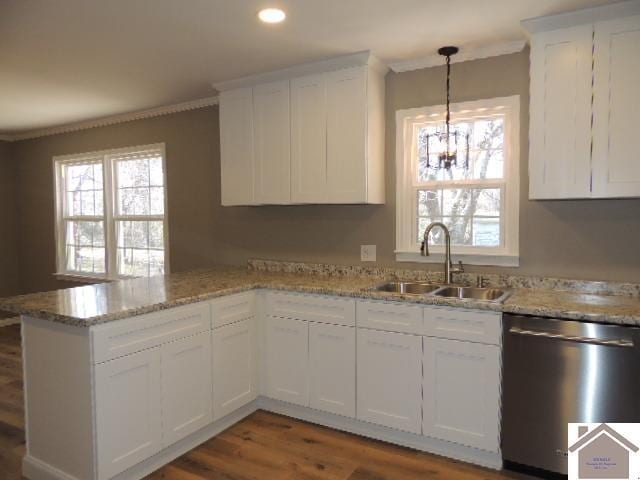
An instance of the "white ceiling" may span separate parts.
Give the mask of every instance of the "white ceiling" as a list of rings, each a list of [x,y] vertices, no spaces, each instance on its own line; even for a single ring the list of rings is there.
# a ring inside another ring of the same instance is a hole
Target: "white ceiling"
[[[181,102],[213,95],[212,83],[367,49],[388,63],[428,56],[445,43],[469,48],[525,38],[518,21],[526,18],[611,3],[609,0],[231,0],[0,0],[0,133],[15,133]],[[287,12],[288,19],[281,25],[263,25],[256,19],[257,10],[266,6],[279,6]]]

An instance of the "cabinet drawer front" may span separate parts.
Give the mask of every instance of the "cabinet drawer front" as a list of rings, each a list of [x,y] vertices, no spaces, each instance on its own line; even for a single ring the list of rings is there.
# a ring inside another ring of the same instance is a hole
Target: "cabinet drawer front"
[[[211,329],[210,308],[208,303],[197,303],[197,304],[180,307],[98,326],[93,331],[94,363],[99,363],[156,346],[205,331]]]
[[[424,311],[424,327],[425,335],[434,337],[457,340],[461,340],[494,345],[501,345],[501,313],[487,312],[444,308],[426,307]]]
[[[422,307],[411,305],[404,305],[380,302],[360,301],[357,304],[357,323],[358,327],[362,327],[401,333],[423,334],[423,314]]]
[[[224,297],[211,301],[211,305],[212,327],[216,328],[255,316],[255,294],[251,292]]]
[[[355,326],[355,300],[311,295],[306,295],[282,293],[268,293],[266,297],[266,314],[275,317],[288,318],[351,326]]]

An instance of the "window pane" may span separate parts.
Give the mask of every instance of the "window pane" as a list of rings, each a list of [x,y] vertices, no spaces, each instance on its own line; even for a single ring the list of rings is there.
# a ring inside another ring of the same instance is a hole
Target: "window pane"
[[[101,216],[104,214],[103,207],[103,188],[102,163],[88,163],[86,164],[77,164],[63,165],[62,169],[63,181],[63,188],[66,200],[66,210],[65,214],[68,216]]]
[[[75,221],[67,221],[65,234],[66,242],[66,267],[68,271],[104,274],[106,269],[105,258],[105,248],[104,227],[103,222]]]
[[[116,160],[117,198],[118,211],[119,215],[133,216],[164,215],[164,176],[162,164],[162,159],[159,155],[132,159]]]
[[[500,227],[501,203],[501,188],[451,188],[447,189],[418,190],[418,242],[422,241],[424,231],[431,221],[442,221],[450,230],[452,244],[456,245],[477,246],[491,246],[496,247],[501,245]],[[438,244],[444,241],[441,229],[434,229],[430,235],[430,244]]]
[[[119,275],[134,276],[146,276],[164,273],[164,223],[160,221],[117,221],[116,225],[117,235],[117,262]]]
[[[434,168],[438,163],[439,142],[435,139],[429,142],[429,157],[427,160],[427,143],[429,138],[434,139],[434,135],[445,130],[444,123],[434,124],[426,124],[418,129],[417,141],[418,145],[418,167],[417,178],[419,182],[472,179],[503,178],[504,173],[503,160],[504,138],[504,116],[494,116],[489,118],[480,118],[471,120],[452,122],[452,127],[464,134],[469,133],[469,158],[468,167],[462,164],[466,150],[465,142],[458,143],[458,151],[461,164],[450,169],[440,169]]]

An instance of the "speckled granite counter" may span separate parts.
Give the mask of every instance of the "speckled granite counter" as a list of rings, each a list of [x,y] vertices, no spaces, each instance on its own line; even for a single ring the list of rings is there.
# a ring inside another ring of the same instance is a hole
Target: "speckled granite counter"
[[[375,287],[389,277],[387,271],[372,275],[322,275],[315,272],[284,273],[242,268],[221,267],[215,269],[178,273],[162,277],[142,278],[14,297],[0,300],[0,309],[61,323],[85,327],[257,288],[409,302],[424,304],[450,306],[600,322],[640,326],[640,298],[636,296],[613,296],[554,290],[515,288],[512,296],[503,304],[498,304],[475,300],[463,300],[429,296],[409,296],[375,291]],[[430,277],[437,277],[437,273],[429,272]]]

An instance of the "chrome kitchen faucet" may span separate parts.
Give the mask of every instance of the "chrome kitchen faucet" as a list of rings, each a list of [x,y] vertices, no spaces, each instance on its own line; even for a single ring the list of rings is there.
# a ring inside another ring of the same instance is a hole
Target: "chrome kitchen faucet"
[[[434,222],[429,224],[425,230],[421,247],[421,252],[422,256],[429,256],[428,239],[429,234],[434,227],[439,227],[443,230],[445,237],[445,251],[444,274],[446,284],[452,284],[451,277],[452,273],[463,273],[464,269],[461,261],[458,262],[458,266],[454,268],[451,259],[451,242],[450,233],[446,225],[440,222]]]

